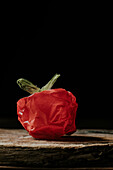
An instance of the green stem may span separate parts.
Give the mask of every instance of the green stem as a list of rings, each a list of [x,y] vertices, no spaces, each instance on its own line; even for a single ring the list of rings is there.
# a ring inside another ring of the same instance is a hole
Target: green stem
[[[21,78],[17,80],[17,83],[22,90],[26,91],[31,94],[36,93],[34,92],[39,92],[40,91],[40,87],[39,89],[36,85],[33,84],[29,81],[25,79]]]
[[[60,74],[55,74],[49,82],[39,90],[42,91],[51,89],[54,84],[58,78],[59,76],[60,78]]]
[[[17,80],[17,84],[18,84],[20,88],[30,93],[31,94],[35,93],[36,92],[41,92],[42,91],[51,89],[51,88],[54,84],[60,75],[61,74],[55,74],[49,82],[44,86],[40,89],[41,88],[39,88],[35,85],[29,81],[25,79],[21,78]]]

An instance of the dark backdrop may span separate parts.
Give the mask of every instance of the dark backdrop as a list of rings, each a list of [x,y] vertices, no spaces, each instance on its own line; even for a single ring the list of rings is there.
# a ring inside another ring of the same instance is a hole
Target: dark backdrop
[[[70,91],[77,97],[78,107],[76,123],[78,128],[113,128],[112,120],[113,116],[112,112],[110,109],[110,97],[106,95],[110,93],[111,80],[110,76],[111,70],[109,55],[109,50],[110,46],[109,41],[111,27],[110,16],[110,10],[106,8],[106,4],[90,4],[82,3],[78,4],[73,1],[42,1],[35,4],[4,4],[2,5],[1,26],[1,63],[0,74],[1,72],[0,81],[1,96],[0,117],[0,127],[18,128],[22,127],[17,119],[16,108],[16,102],[21,98],[28,95],[28,93],[21,90],[16,83],[17,79],[22,77],[27,79],[41,87],[48,82],[55,73],[62,74],[54,86],[55,89],[60,87]]]

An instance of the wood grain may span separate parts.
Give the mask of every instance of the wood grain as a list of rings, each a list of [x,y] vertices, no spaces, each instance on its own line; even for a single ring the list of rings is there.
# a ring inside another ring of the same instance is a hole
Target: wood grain
[[[58,140],[52,141],[44,140],[40,140],[32,138],[25,130],[21,129],[22,130],[16,129],[0,129],[0,165],[3,166],[29,167],[48,168],[62,168],[89,167],[113,167],[113,130],[99,130],[89,129],[79,130],[75,133],[70,136],[65,136]]]

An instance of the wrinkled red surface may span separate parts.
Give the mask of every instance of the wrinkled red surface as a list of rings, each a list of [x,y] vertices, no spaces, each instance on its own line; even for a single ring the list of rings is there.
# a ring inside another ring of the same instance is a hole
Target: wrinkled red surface
[[[29,134],[35,138],[42,139],[57,139],[65,134],[72,133],[76,130],[75,121],[78,104],[76,102],[76,98],[72,93],[60,88],[61,89],[53,89],[45,91],[39,92],[33,94],[28,97],[21,98],[17,103],[17,109],[18,119],[26,130],[30,133]]]

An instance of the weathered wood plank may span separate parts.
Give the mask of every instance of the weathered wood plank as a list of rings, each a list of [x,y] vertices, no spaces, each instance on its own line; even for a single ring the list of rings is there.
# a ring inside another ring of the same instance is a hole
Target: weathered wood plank
[[[89,167],[84,168],[86,167],[82,168],[39,168],[25,167],[21,167],[7,166],[0,166],[0,170],[5,170],[3,169],[7,170],[11,170],[9,169],[14,170],[113,170],[113,168],[111,167],[91,167],[87,168]]]
[[[49,167],[60,168],[83,167],[109,167],[109,166],[113,167],[113,130],[86,130],[88,129],[81,130],[77,130],[77,132],[70,136],[65,136],[63,137],[59,140],[54,141],[42,140],[38,140],[31,137],[25,130],[21,129],[22,130],[14,129],[15,130],[9,129],[11,130],[5,129],[0,129],[0,165],[3,166],[17,166],[24,167],[22,166],[39,167],[47,168]]]

